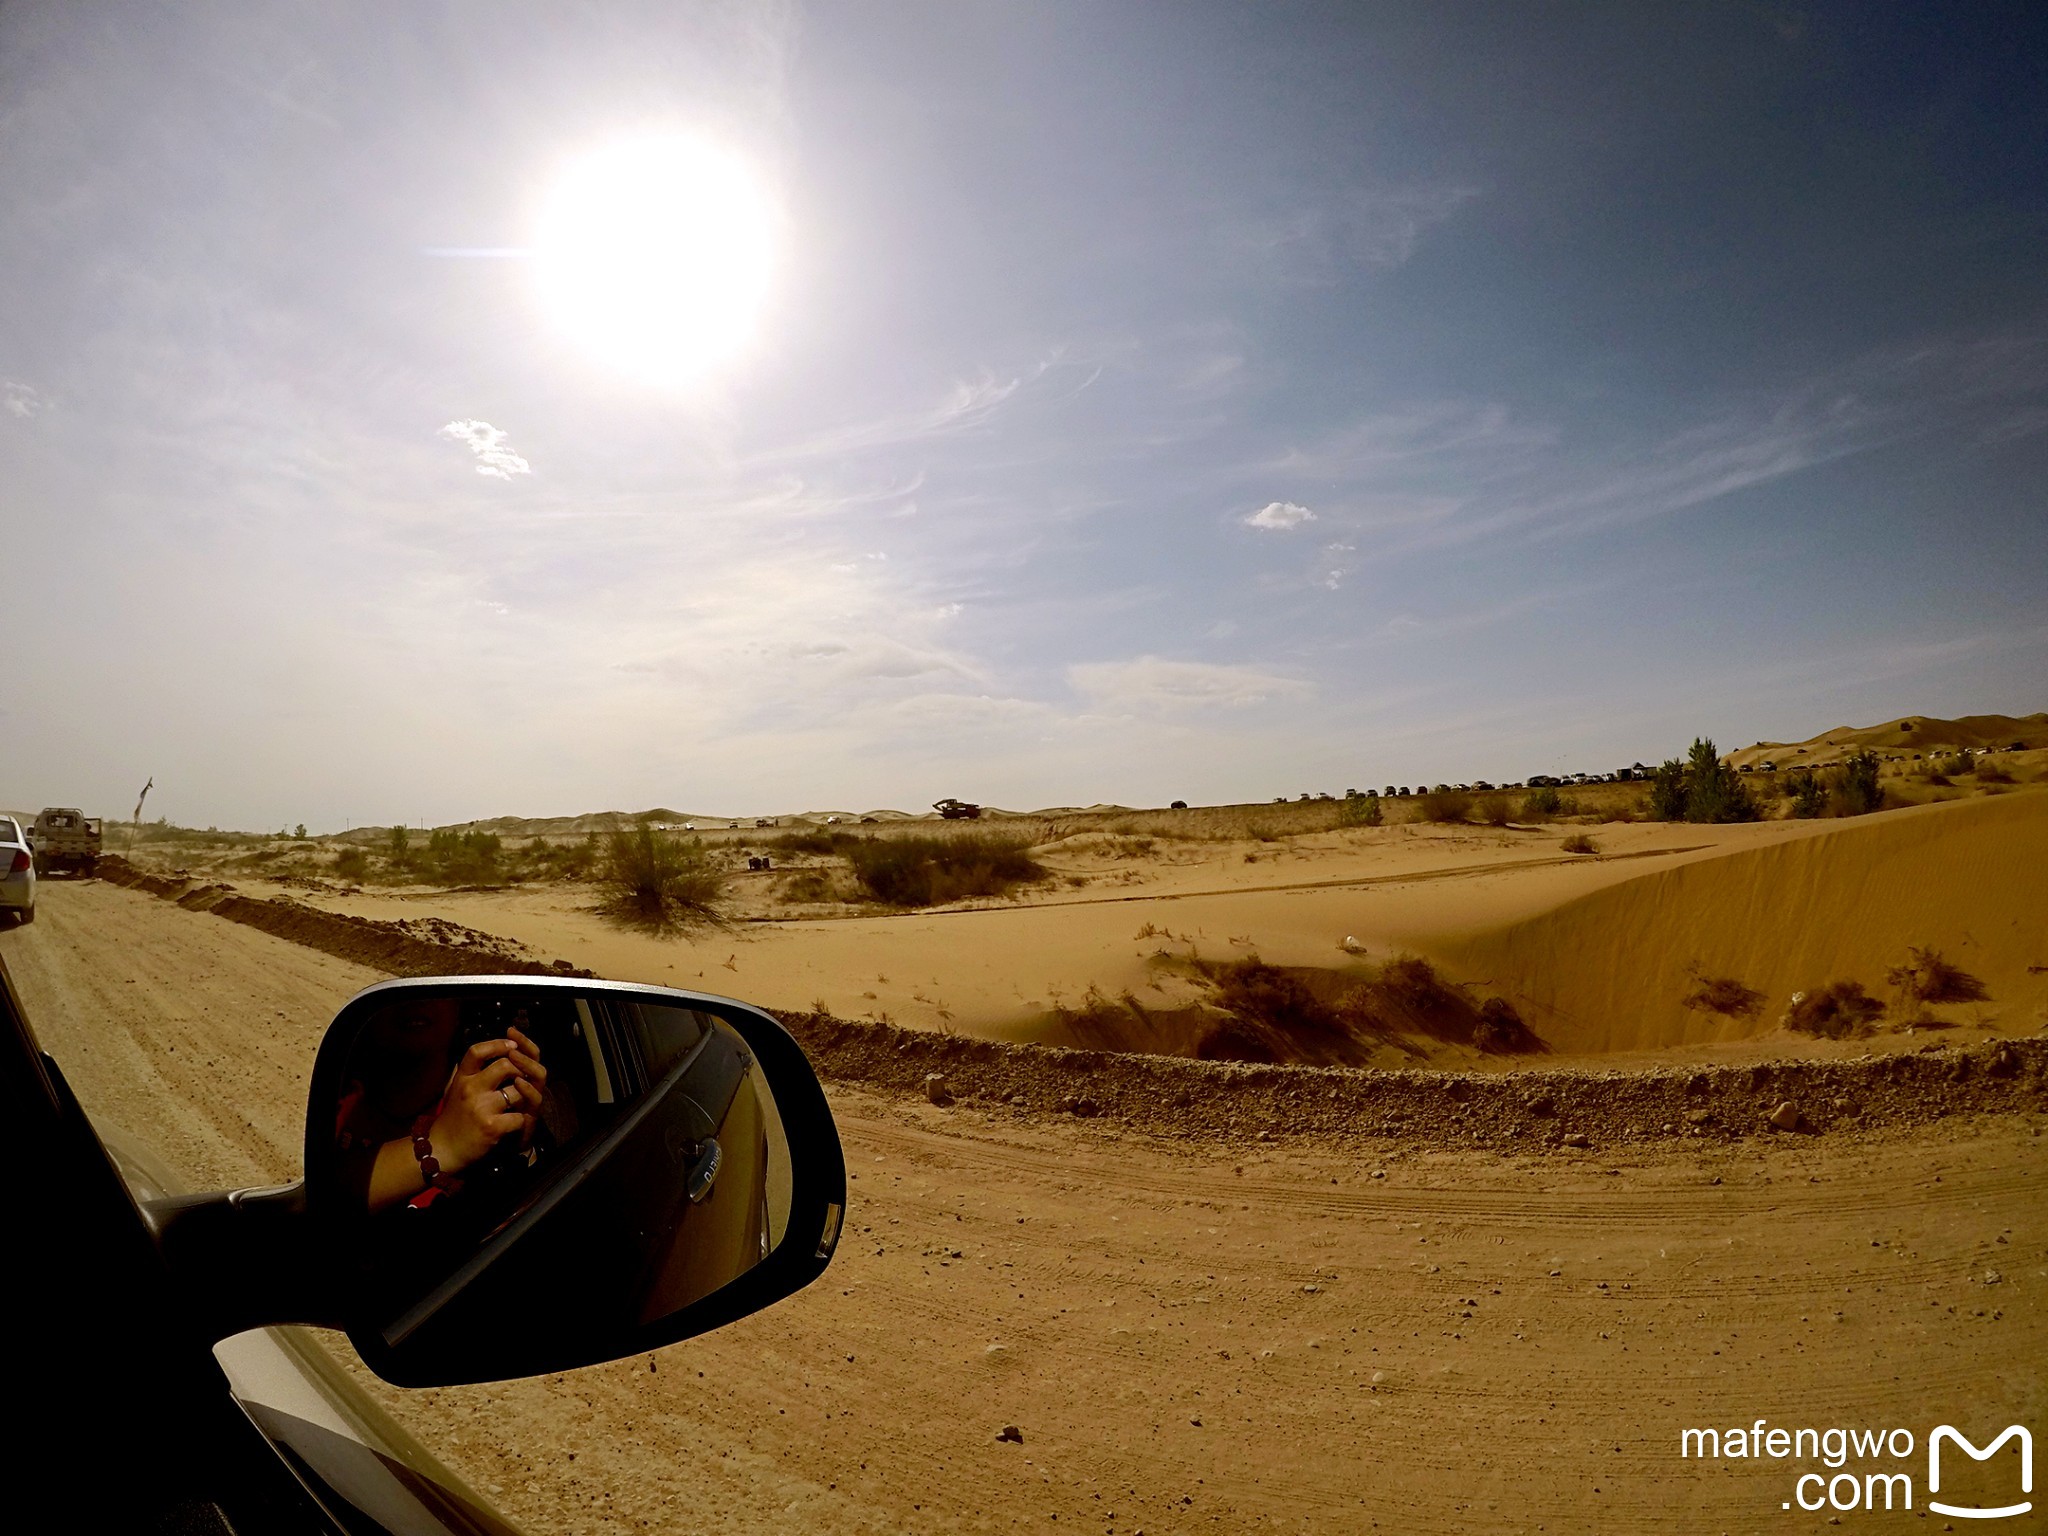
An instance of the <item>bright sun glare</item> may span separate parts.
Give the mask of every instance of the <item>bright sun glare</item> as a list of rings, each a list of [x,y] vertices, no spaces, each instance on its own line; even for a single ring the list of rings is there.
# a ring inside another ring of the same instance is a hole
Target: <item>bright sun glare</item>
[[[656,138],[617,144],[575,160],[565,169],[542,207],[537,243],[537,273],[543,306],[552,322],[603,362],[653,384],[687,384],[736,357],[755,333],[770,279],[775,242],[772,209],[754,174],[737,158],[689,138]]]

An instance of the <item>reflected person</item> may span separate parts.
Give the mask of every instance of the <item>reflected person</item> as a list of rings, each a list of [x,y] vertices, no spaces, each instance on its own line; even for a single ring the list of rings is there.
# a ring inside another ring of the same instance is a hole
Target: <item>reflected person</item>
[[[368,1024],[356,1052],[338,1109],[336,1133],[344,1183],[370,1215],[402,1207],[426,1209],[460,1188],[464,1171],[474,1169],[502,1147],[530,1143],[542,1108],[547,1073],[533,1040],[514,1024],[505,1037],[480,1040],[461,1049],[461,1005],[457,999],[436,997],[384,1009]]]

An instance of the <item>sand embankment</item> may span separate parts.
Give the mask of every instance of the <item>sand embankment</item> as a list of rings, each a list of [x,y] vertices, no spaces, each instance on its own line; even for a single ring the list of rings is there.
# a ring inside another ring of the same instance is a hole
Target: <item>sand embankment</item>
[[[2048,1001],[2048,795],[2012,795],[1904,810],[1818,827],[1812,836],[1781,840],[1659,870],[1571,900],[1547,912],[1467,935],[1445,934],[1425,944],[1426,951],[1468,982],[1509,997],[1554,1051],[1569,1054],[1648,1050],[1747,1038],[1774,1030],[1793,993],[1839,979],[1858,980],[1875,996],[1887,996],[1885,973],[1913,946],[1931,946],[1984,982],[1992,1000],[1943,1014],[2030,1027]],[[1733,1017],[1684,1006],[1698,976],[1732,977],[1765,996],[1754,1016]]]

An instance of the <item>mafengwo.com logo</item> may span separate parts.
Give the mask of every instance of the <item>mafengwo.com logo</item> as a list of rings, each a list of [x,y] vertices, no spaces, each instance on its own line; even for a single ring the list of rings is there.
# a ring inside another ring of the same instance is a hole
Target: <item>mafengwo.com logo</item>
[[[1681,1430],[1681,1455],[1688,1459],[1783,1463],[1791,1484],[1779,1507],[1806,1511],[1919,1512],[1986,1521],[2023,1516],[2032,1510],[2033,1473],[2032,1436],[2026,1425],[2012,1423],[1980,1445],[1951,1424],[1938,1425],[1922,1439],[1909,1429],[1785,1428],[1759,1419],[1749,1426]],[[1924,1467],[1924,1484],[1914,1480]]]

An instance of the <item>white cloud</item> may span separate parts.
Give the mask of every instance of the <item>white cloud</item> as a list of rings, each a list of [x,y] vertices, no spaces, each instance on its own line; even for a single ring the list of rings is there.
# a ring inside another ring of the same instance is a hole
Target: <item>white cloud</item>
[[[507,480],[532,473],[528,461],[506,445],[507,433],[487,422],[471,419],[450,422],[441,428],[438,435],[467,446],[478,461],[475,466],[477,474]]]
[[[1294,503],[1276,501],[1267,504],[1243,519],[1246,526],[1269,531],[1288,531],[1315,520],[1316,514],[1308,508]]]
[[[1075,664],[1067,669],[1069,683],[1098,707],[1112,709],[1242,708],[1284,699],[1304,699],[1314,692],[1311,684],[1244,665],[1178,661],[1147,655],[1124,661]]]
[[[27,419],[47,409],[50,403],[49,399],[34,387],[18,380],[0,380],[0,407],[17,418]]]

